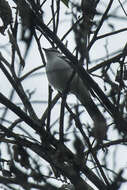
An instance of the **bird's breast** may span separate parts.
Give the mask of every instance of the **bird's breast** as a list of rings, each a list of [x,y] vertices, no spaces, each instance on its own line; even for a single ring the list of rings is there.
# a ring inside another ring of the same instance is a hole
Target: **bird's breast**
[[[53,59],[51,63],[53,64],[49,65],[47,64],[46,68],[46,72],[47,74],[48,80],[50,84],[51,85],[56,89],[60,91],[66,90],[65,89],[67,86],[68,81],[71,76],[71,75],[73,71],[71,67],[66,63],[59,61],[61,62],[57,61],[53,61]]]

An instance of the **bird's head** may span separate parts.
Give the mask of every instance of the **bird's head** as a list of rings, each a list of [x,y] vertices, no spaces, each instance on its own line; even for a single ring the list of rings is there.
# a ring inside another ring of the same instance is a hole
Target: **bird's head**
[[[53,48],[47,48],[49,49],[44,48],[43,49],[45,52],[47,58],[50,57],[55,56],[53,55],[58,56],[60,53],[57,49]]]

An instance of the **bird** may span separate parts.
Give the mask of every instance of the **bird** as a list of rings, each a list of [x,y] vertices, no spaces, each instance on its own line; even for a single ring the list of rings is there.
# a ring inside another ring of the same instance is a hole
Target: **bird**
[[[82,80],[78,74],[71,66],[69,62],[70,62],[70,60],[56,49],[57,48],[47,48],[49,49],[43,48],[44,51],[46,56],[47,61],[46,62],[46,74],[50,85],[62,93],[64,93],[67,88],[69,92],[70,93],[74,94],[81,103],[85,108],[93,121],[94,124],[93,135],[97,140],[98,142],[102,142],[102,140],[106,139],[107,135],[107,129],[106,120],[105,118],[94,102],[90,95],[90,93],[87,87],[88,86],[85,86]]]

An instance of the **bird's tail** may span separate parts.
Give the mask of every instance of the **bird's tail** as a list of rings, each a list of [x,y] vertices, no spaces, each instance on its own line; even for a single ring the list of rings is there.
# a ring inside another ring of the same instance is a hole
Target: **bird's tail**
[[[79,92],[74,94],[76,95],[76,96],[84,107],[85,107],[87,111],[94,123],[93,135],[95,136],[98,141],[102,141],[102,140],[106,139],[106,134],[107,130],[106,121],[103,115],[100,111],[97,106],[93,101],[89,94],[86,97],[86,94],[82,94]]]

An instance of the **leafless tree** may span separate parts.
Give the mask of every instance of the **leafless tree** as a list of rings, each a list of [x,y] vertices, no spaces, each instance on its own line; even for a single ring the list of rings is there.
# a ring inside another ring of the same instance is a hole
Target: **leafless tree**
[[[116,1],[84,0],[78,1],[70,0],[14,0],[12,1],[0,0],[0,16],[2,23],[0,27],[0,32],[1,38],[8,39],[8,44],[0,45],[0,70],[1,74],[0,111],[0,122],[0,180],[1,188],[15,190],[20,188],[26,190],[35,189],[54,190],[52,189],[91,190],[117,190],[123,187],[127,180],[124,175],[126,171],[126,163],[118,169],[119,159],[115,156],[121,146],[125,151],[127,142],[127,122],[126,118],[127,104],[127,93],[126,84],[127,76],[126,59],[127,51],[126,40],[122,47],[118,45],[112,50],[110,45],[117,35],[117,40],[121,41],[123,34],[126,34],[127,27],[122,27],[126,24],[127,16],[127,5],[126,1],[117,0],[117,6],[115,5]],[[71,66],[79,75],[82,80],[89,90],[92,98],[100,111],[106,119],[107,130],[105,137],[101,142],[97,140],[106,133],[99,128],[99,134],[95,135],[95,127],[89,118],[83,105],[67,101],[67,94],[59,92],[54,96],[52,87],[49,86],[47,99],[39,101],[37,98],[38,89],[43,91],[44,84],[43,79],[42,70],[45,66],[46,62],[42,48],[46,43],[51,47],[56,47],[70,60]],[[37,54],[40,58],[41,64],[31,69],[31,65],[27,61],[30,54],[33,51],[32,46],[36,43],[37,49]],[[63,24],[66,29],[66,34],[61,31],[62,19],[71,23],[70,29]],[[42,90],[38,84],[35,91],[32,85],[33,81],[38,81],[42,84]],[[118,28],[118,23],[124,23],[121,28]],[[23,56],[22,51],[25,43],[25,52]],[[102,46],[105,52],[101,56]],[[26,89],[25,84],[30,81],[29,85]],[[59,114],[55,107],[60,108]],[[110,156],[111,149],[114,155]],[[73,36],[70,41],[68,36]],[[98,45],[103,41],[104,45]],[[24,73],[26,66],[28,71]],[[9,95],[5,92],[9,89]],[[48,7],[49,12],[44,9]],[[63,6],[66,11],[63,13]],[[65,18],[60,18],[63,14]],[[69,44],[73,42],[73,47]],[[93,54],[98,54],[94,58]],[[6,56],[3,52],[7,51]],[[54,122],[53,117],[57,118]],[[121,11],[121,16],[118,12]],[[7,52],[9,46],[10,50]]]

